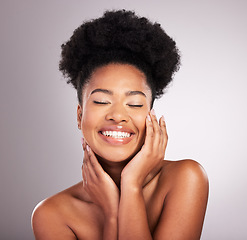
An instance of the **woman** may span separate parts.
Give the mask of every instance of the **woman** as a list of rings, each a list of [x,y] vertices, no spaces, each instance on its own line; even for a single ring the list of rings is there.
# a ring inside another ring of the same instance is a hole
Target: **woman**
[[[32,225],[36,239],[92,239],[117,240],[160,239],[187,240],[200,239],[207,202],[208,194],[208,181],[205,172],[197,162],[190,160],[170,161],[164,160],[167,138],[166,126],[163,116],[158,120],[152,107],[155,99],[162,95],[164,89],[172,79],[173,74],[179,67],[179,55],[175,43],[161,28],[159,24],[153,24],[145,18],[139,18],[133,12],[123,11],[106,12],[102,18],[87,22],[75,30],[70,40],[62,46],[62,58],[60,64],[60,69],[77,90],[78,100],[77,116],[78,127],[83,133],[82,144],[84,155],[82,170],[82,181],[75,185],[43,201],[35,208],[32,218]]]

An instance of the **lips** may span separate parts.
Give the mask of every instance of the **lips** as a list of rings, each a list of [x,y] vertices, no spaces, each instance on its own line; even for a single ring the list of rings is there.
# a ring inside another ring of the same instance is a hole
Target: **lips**
[[[115,145],[120,145],[129,143],[133,138],[134,134],[135,135],[134,131],[129,128],[119,125],[114,125],[112,126],[108,126],[101,128],[99,132],[98,132],[101,138],[101,139],[110,144]]]
[[[127,132],[117,131],[102,131],[101,133],[105,136],[109,137],[118,138],[123,138],[130,137],[131,135],[131,134]]]

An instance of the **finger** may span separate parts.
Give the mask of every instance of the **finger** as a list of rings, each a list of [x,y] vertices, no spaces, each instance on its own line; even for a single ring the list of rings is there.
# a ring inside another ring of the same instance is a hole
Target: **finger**
[[[153,124],[149,113],[146,118],[146,134],[144,146],[150,150],[152,145],[154,132],[153,129]]]
[[[84,174],[85,172],[86,180],[87,188],[92,190],[92,188],[96,182],[97,180],[97,178],[90,168],[90,167],[87,163],[84,168]]]
[[[82,136],[81,141],[82,145],[84,152],[86,147],[86,142],[84,138]]]
[[[159,132],[159,126],[156,115],[154,110],[153,108],[150,112],[150,116],[153,124],[154,132]]]
[[[83,182],[84,188],[85,186],[87,190],[88,188],[88,184],[90,184],[96,181],[96,177],[94,172],[93,171],[91,166],[90,168],[90,165],[88,153],[86,149],[86,147],[84,147],[85,148],[84,153],[83,159],[82,172],[82,177],[84,181]],[[84,143],[82,143],[86,146],[84,140]]]
[[[88,181],[90,180],[92,182],[96,182],[97,180],[97,175],[94,170],[91,164],[90,157],[87,150],[84,152],[86,161],[85,162],[85,169],[86,167],[85,172],[87,173]]]
[[[162,135],[161,131],[160,126],[157,119],[156,115],[154,111],[154,110],[153,108],[150,112],[151,119],[153,124],[154,135],[153,140],[153,145],[155,148],[159,148],[161,139],[161,133]],[[155,149],[153,150],[157,150],[159,149]]]
[[[86,187],[87,183],[87,180],[85,172],[85,167],[86,166],[82,165],[82,177],[83,183],[83,187]]]
[[[162,133],[162,148],[165,149],[167,145],[168,137],[166,126],[165,120],[163,114],[159,121],[160,128]]]
[[[86,147],[87,153],[89,157],[89,160],[90,164],[94,171],[97,177],[99,177],[103,172],[104,174],[104,171],[102,167],[99,163],[94,153],[91,148],[87,145]]]
[[[85,164],[86,160],[85,151],[83,155],[83,160],[81,170],[82,168],[82,175],[83,187],[85,187],[86,183],[85,169],[83,168],[85,168]]]

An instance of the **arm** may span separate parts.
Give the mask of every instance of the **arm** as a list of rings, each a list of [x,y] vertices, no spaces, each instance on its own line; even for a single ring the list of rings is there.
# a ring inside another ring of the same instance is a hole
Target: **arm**
[[[170,186],[170,189],[165,198],[162,212],[157,226],[154,232],[153,236],[151,236],[149,229],[144,201],[141,190],[128,187],[121,195],[119,215],[119,223],[126,224],[121,226],[124,230],[120,236],[127,239],[144,239],[167,240],[171,239],[176,240],[199,240],[201,233],[206,209],[208,196],[208,181],[207,176],[203,169],[197,162],[190,160],[177,162],[175,169],[170,169],[170,177],[165,177],[161,176],[160,181],[162,185],[168,181]]]
[[[159,124],[153,111],[151,111],[151,114],[147,116],[146,123],[146,137],[144,145],[140,151],[129,163],[123,170],[121,178],[121,194],[119,210],[119,239],[122,240],[126,239],[130,240],[133,239],[150,240],[152,237],[149,227],[145,204],[142,189],[144,181],[150,172],[163,160],[167,143],[167,137],[164,119],[160,119]]]
[[[117,217],[113,217],[113,218],[106,217],[105,220],[103,236],[103,240],[117,240],[117,226],[118,228],[117,223],[118,225],[117,221]]]
[[[169,168],[169,174],[164,174],[160,176],[159,184],[162,186],[169,186],[169,190],[164,197],[164,206],[158,223],[154,232],[153,237],[150,231],[147,216],[145,204],[142,192],[142,185],[143,181],[147,175],[160,159],[161,155],[154,155],[159,152],[164,154],[167,141],[167,136],[164,122],[160,120],[159,124],[159,128],[155,117],[150,114],[152,123],[146,121],[147,127],[147,131],[145,143],[142,149],[130,162],[122,172],[121,185],[121,194],[119,210],[119,239],[145,239],[166,240],[170,239],[177,240],[199,240],[201,232],[207,203],[208,193],[208,182],[206,174],[199,164],[192,160],[180,161],[173,165],[173,169]]]
[[[119,240],[129,239],[128,240],[134,239],[137,240],[139,239],[144,240],[151,240],[152,238],[149,228],[145,204],[142,192],[142,189],[134,186],[130,186],[123,184],[121,186],[121,195],[119,211]]]
[[[190,160],[182,160],[184,161],[179,161],[169,169],[169,176],[161,177],[161,182],[168,182],[170,189],[167,194],[165,199],[162,213],[154,233],[154,239],[160,240],[161,239],[188,240],[199,240],[201,233],[207,204],[208,194],[208,179],[204,170],[197,162]]]
[[[82,170],[83,180],[83,184],[84,188],[90,196],[95,204],[99,206],[102,210],[104,215],[104,223],[103,240],[117,240],[118,229],[118,218],[119,196],[119,191],[116,185],[109,175],[103,170],[101,166],[98,162],[95,155],[87,144],[86,150],[84,152],[84,160]]]

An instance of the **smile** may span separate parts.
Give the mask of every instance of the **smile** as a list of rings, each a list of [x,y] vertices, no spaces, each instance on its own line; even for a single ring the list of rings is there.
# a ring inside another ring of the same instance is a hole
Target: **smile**
[[[131,136],[131,133],[118,131],[102,131],[101,134],[108,137],[117,138],[127,138]]]
[[[134,131],[129,128],[128,128],[121,126],[109,126],[102,128],[98,133],[101,139],[108,144],[113,145],[124,145],[129,143],[133,139],[135,135]]]

